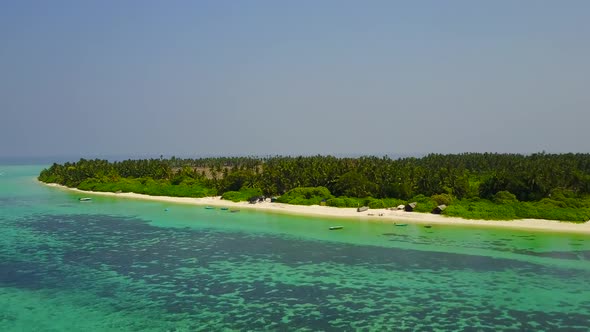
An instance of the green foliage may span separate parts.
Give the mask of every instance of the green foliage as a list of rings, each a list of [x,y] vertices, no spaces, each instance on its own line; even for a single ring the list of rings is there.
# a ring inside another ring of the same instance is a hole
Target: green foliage
[[[339,195],[354,197],[367,197],[372,195],[377,192],[377,188],[376,184],[372,182],[364,175],[355,171],[350,171],[340,176],[335,187],[335,192]]]
[[[254,182],[255,175],[252,171],[239,170],[234,172],[230,173],[226,176],[220,182],[220,187],[219,191],[222,193],[228,191],[239,191],[245,186],[251,186],[252,182]],[[263,194],[261,192],[259,195]]]
[[[365,205],[365,199],[359,198],[355,198],[343,196],[339,197],[333,198],[327,200],[326,203],[327,206],[338,207],[354,207],[354,208]]]
[[[178,185],[174,185],[167,181],[163,180],[157,181],[149,178],[131,179],[122,179],[116,182],[102,182],[96,179],[93,178],[84,180],[78,187],[78,189],[103,192],[130,192],[158,196],[185,197],[207,197],[215,195],[216,191],[211,188],[207,188],[198,183],[189,184],[183,183]]]
[[[538,203],[546,208],[567,208],[568,206],[568,204],[567,203],[563,201],[555,200],[549,198],[545,198],[541,200]]]
[[[444,210],[443,214],[448,216],[459,217],[470,219],[499,220],[511,220],[516,218],[517,216],[512,206],[508,205],[501,205],[495,204],[488,200],[483,199],[479,200],[461,200],[456,202],[452,205],[448,206],[446,210]]]
[[[435,208],[439,205],[435,200],[429,197],[427,197],[423,195],[418,195],[409,200],[408,203],[415,202],[417,203],[416,207],[414,208],[414,212],[419,212],[430,213]]]
[[[221,198],[225,200],[230,200],[234,202],[244,201],[248,201],[251,197],[261,196],[262,195],[262,191],[260,189],[256,188],[245,188],[245,187],[237,191],[229,191],[224,193]]]
[[[231,192],[241,192],[244,187],[260,189],[266,196],[283,195],[281,200],[294,204],[318,204],[325,198],[328,205],[348,207],[369,206],[374,208],[396,206],[402,199],[408,202],[418,201],[417,211],[429,212],[434,205],[445,204],[450,207],[443,214],[485,219],[540,218],[567,220],[584,220],[590,207],[590,154],[544,154],[523,155],[513,154],[468,153],[451,155],[431,154],[421,158],[392,159],[385,157],[336,158],[332,156],[282,157],[256,158],[246,157],[186,159],[181,158],[130,160],[117,162],[95,159],[53,165],[39,174],[39,180],[88,190],[133,192],[155,195],[201,197]],[[324,188],[327,192],[290,192],[298,188],[320,188]],[[232,199],[241,199],[238,194],[228,193]],[[329,192],[341,197],[334,198]]]
[[[544,200],[537,202],[521,202],[515,201],[499,204],[486,200],[483,199],[479,200],[461,200],[448,207],[443,213],[445,215],[473,219],[498,220],[531,219],[543,219],[567,221],[578,222],[584,222],[590,220],[590,206],[579,208],[568,207],[561,202],[552,200]]]
[[[327,199],[327,206],[340,207],[356,208],[358,207],[367,206],[373,209],[396,207],[401,204],[404,204],[404,201],[400,199],[390,198],[381,199],[377,198],[368,197],[364,198],[359,198],[342,196],[337,198]]]
[[[518,202],[518,200],[515,195],[511,193],[508,191],[500,191],[493,195],[493,201],[498,204],[506,204]]]
[[[404,204],[404,201],[400,199],[391,198],[379,199],[374,198],[370,198],[368,202],[366,200],[365,205],[372,209],[387,208],[396,207],[400,205]]]
[[[319,205],[322,200],[328,200],[334,197],[327,188],[323,187],[302,187],[300,188],[296,188],[289,191],[285,194],[281,196],[277,199],[277,202],[298,205]]]
[[[379,209],[386,208],[385,202],[381,199],[371,199],[367,205],[369,208],[374,209]]]
[[[452,203],[453,199],[452,195],[448,194],[436,194],[431,196],[432,200],[434,200],[435,201],[437,205],[443,205],[443,204],[448,206],[449,205]]]

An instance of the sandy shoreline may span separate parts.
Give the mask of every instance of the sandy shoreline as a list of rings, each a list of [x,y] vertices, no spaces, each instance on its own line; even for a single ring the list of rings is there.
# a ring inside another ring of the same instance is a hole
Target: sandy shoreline
[[[340,208],[314,205],[310,206],[304,206],[264,202],[253,204],[246,202],[234,202],[223,200],[219,197],[194,198],[182,197],[154,196],[132,193],[118,193],[85,191],[56,184],[50,184],[42,183],[48,186],[54,187],[87,195],[96,195],[127,198],[194,205],[224,207],[240,209],[250,209],[259,211],[322,217],[356,219],[364,222],[369,221],[387,223],[402,222],[435,225],[435,224],[499,228],[508,228],[526,230],[590,234],[590,222],[582,223],[559,222],[559,221],[536,219],[524,219],[509,221],[477,220],[472,220],[425,213],[419,213],[381,209],[372,209],[362,212],[357,212],[355,208]]]

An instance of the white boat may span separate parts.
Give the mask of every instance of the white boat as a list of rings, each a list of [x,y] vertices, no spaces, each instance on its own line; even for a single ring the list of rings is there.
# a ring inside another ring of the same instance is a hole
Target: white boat
[[[82,197],[84,198],[79,198],[79,201],[83,202],[84,201],[90,201],[93,199],[88,197]]]

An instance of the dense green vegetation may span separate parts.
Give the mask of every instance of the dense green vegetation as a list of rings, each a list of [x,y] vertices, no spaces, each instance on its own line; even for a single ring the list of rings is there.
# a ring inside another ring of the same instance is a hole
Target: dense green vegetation
[[[142,178],[122,178],[112,182],[104,182],[93,178],[84,180],[77,187],[82,190],[98,191],[105,192],[131,192],[156,196],[189,197],[204,197],[216,195],[217,191],[213,188],[209,188],[198,182],[184,181],[178,184],[174,185],[165,180],[155,180],[148,177]]]
[[[368,206],[372,208],[388,208],[411,202],[418,202],[415,212],[429,212],[439,204],[449,205],[443,214],[467,218],[492,219],[539,218],[574,221],[587,221],[590,216],[590,154],[540,154],[527,155],[509,154],[470,153],[453,155],[432,154],[421,158],[392,159],[385,157],[340,158],[328,156],[250,158],[252,157],[183,159],[173,157],[168,159],[130,160],[115,162],[82,159],[76,163],[55,164],[41,172],[39,180],[87,190],[133,192],[155,195],[199,197],[218,195],[233,201],[246,200],[254,196],[280,196],[277,201],[292,204],[323,204],[340,207]]]
[[[223,193],[222,195],[222,199],[229,200],[235,202],[246,201],[252,198],[262,196],[262,192],[260,189],[256,188],[248,188],[244,187],[238,191],[228,191]]]
[[[332,199],[333,197],[329,190],[324,187],[299,187],[291,190],[279,197],[277,201],[281,203],[285,203],[299,205],[320,205],[322,201],[326,202],[328,199]]]

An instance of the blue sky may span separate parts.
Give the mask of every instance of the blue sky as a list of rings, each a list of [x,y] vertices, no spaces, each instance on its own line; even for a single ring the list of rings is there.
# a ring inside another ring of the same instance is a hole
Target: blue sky
[[[206,1],[55,1],[0,1],[0,156],[69,156],[214,155],[440,153],[481,151],[498,152],[590,152],[590,92],[590,1],[578,1]]]

